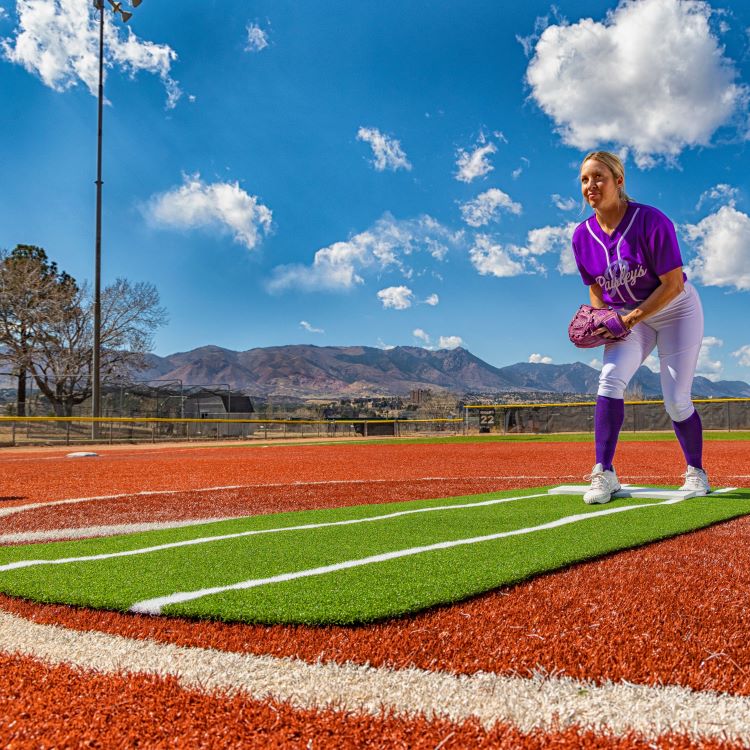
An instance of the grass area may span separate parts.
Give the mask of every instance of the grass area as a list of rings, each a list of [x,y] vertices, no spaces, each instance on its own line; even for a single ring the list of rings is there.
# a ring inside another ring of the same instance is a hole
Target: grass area
[[[576,442],[593,443],[594,438],[592,433],[556,433],[552,434],[488,434],[415,437],[383,438],[343,438],[328,440],[291,440],[281,439],[238,444],[224,447],[275,447],[309,445],[359,445],[457,444],[468,443],[475,444],[501,442],[544,443]],[[620,441],[629,442],[672,441],[677,439],[671,430],[663,432],[621,432]],[[704,441],[750,441],[750,431],[704,431]]]
[[[651,500],[620,499],[605,506],[585,506],[577,496],[547,496],[542,489],[463,497],[266,515],[183,528],[97,539],[0,548],[0,591],[40,601],[125,610],[145,599],[273,577],[441,543],[447,546],[307,577],[217,593],[165,607],[164,614],[261,623],[355,624],[418,611],[436,605],[453,602],[609,552],[640,545],[750,513],[750,489],[667,505]],[[106,555],[200,539],[206,542],[110,558],[2,569],[9,562]],[[464,540],[526,529],[567,519],[565,525],[468,543]],[[305,528],[289,528],[317,524],[339,524]],[[519,498],[505,502],[487,502],[505,498]]]

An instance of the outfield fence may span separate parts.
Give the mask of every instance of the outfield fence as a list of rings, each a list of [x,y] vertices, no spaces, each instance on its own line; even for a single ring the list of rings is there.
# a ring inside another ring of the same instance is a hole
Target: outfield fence
[[[570,433],[593,432],[595,401],[583,402],[542,404],[523,403],[509,404],[473,404],[465,406],[465,420],[464,431],[468,433],[480,432],[508,434],[537,433]],[[694,399],[694,403],[703,423],[705,430],[750,430],[750,399],[743,398],[711,399]],[[665,410],[663,401],[626,401],[623,431],[643,432],[672,430],[672,422]]]
[[[462,433],[464,429],[464,418],[402,419],[368,419],[334,420],[190,418],[181,419],[142,417],[37,417],[0,417],[0,445],[17,445],[106,443],[194,441],[221,440],[289,440],[388,437],[401,437],[438,434],[453,435]]]
[[[0,446],[52,444],[118,443],[227,440],[290,440],[389,437],[410,437],[490,433],[507,435],[524,434],[581,433],[593,432],[595,401],[585,402],[557,403],[471,404],[464,407],[462,417],[411,419],[264,419],[121,417],[60,417],[44,416],[22,417],[12,416],[0,417]],[[694,399],[705,430],[731,431],[750,431],[750,399],[727,399]],[[624,432],[672,431],[672,424],[662,401],[625,401]]]

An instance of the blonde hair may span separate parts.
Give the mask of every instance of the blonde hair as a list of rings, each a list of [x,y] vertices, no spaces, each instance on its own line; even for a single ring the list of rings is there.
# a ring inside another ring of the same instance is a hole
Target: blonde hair
[[[593,151],[586,155],[582,161],[579,172],[587,161],[594,159],[604,164],[612,173],[615,178],[622,177],[623,182],[619,189],[620,198],[628,202],[633,200],[627,194],[625,190],[625,171],[624,166],[620,158],[616,155],[610,152],[604,151]],[[587,205],[584,200],[584,209]]]

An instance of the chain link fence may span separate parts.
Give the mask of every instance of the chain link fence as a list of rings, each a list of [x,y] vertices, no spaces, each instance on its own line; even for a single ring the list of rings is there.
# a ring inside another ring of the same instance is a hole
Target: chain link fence
[[[68,445],[92,443],[127,443],[226,440],[292,440],[447,435],[462,434],[464,427],[464,419],[385,420],[375,419],[341,420],[301,420],[215,419],[209,418],[187,419],[152,418],[100,418],[96,420],[85,417],[7,417],[0,417],[0,445],[8,446],[31,445]]]
[[[447,402],[423,419],[417,414],[386,419],[372,416],[342,419],[296,418],[282,412],[262,418],[254,412],[249,397],[231,390],[228,385],[186,386],[175,380],[136,382],[109,387],[104,396],[104,416],[98,421],[91,420],[87,403],[76,409],[72,417],[53,417],[50,404],[29,381],[21,416],[11,386],[18,376],[0,373],[0,396],[4,397],[4,416],[0,416],[0,445],[165,442],[169,441],[326,439],[370,437],[412,437],[486,433],[509,435],[522,434],[593,433],[595,402],[470,404],[465,406]],[[706,430],[728,431],[750,430],[750,398],[698,399],[694,401]],[[672,431],[672,423],[661,401],[632,400],[626,402],[623,432]]]

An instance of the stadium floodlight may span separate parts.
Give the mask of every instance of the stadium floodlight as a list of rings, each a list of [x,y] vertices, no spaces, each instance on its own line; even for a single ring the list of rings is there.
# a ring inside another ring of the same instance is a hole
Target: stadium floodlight
[[[115,15],[120,12],[123,22],[127,22],[132,16],[132,13],[122,10],[120,2],[113,2],[113,0],[109,0],[112,10]]]
[[[96,418],[101,417],[101,236],[102,214],[102,150],[103,114],[104,21],[105,0],[93,0],[94,7],[99,13],[98,106],[97,151],[96,210],[94,303],[94,335],[92,365],[92,417]],[[115,17],[119,14],[123,22],[127,22],[133,14],[122,9],[120,0],[108,0]],[[95,420],[92,424],[92,438],[96,439],[98,432]],[[133,8],[138,7],[142,0],[132,0],[131,4]]]

